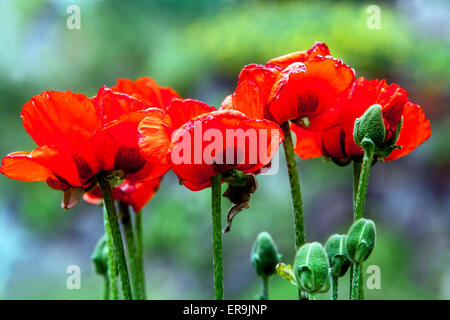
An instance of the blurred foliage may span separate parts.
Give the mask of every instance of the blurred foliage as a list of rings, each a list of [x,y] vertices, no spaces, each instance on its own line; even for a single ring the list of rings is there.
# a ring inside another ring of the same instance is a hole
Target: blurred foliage
[[[383,78],[399,83],[409,91],[412,100],[422,105],[432,123],[433,137],[413,154],[394,163],[380,164],[374,168],[369,189],[368,216],[376,222],[379,230],[376,249],[365,265],[376,264],[382,269],[382,290],[367,290],[367,298],[381,299],[450,297],[449,254],[449,233],[450,147],[446,140],[450,133],[450,118],[448,110],[450,75],[450,56],[448,36],[444,27],[433,27],[433,18],[448,7],[444,1],[430,1],[413,10],[403,1],[292,1],[138,0],[132,1],[110,0],[1,0],[0,5],[0,110],[0,150],[2,155],[17,150],[31,150],[35,145],[21,126],[19,112],[24,103],[44,90],[70,90],[93,96],[102,85],[112,86],[119,77],[135,78],[150,75],[161,84],[173,86],[182,96],[196,98],[217,106],[224,97],[234,89],[240,69],[248,63],[264,63],[272,57],[308,48],[316,41],[326,42],[333,54],[356,69],[358,75]],[[0,298],[84,299],[101,297],[101,279],[94,275],[88,258],[102,232],[101,208],[82,204],[66,213],[60,209],[61,193],[50,189],[43,183],[25,183],[1,177],[0,183],[0,242]],[[146,261],[148,297],[161,299],[212,298],[212,264],[209,191],[192,192],[179,185],[173,174],[168,174],[159,192],[144,211]],[[224,236],[225,286],[226,298],[254,298],[259,292],[260,283],[248,260],[252,242],[260,231],[267,230],[273,235],[285,262],[291,263],[294,255],[291,204],[283,157],[278,175],[258,177],[259,189],[252,197],[250,208],[237,216],[232,231]],[[308,240],[325,242],[331,233],[346,232],[351,222],[351,168],[338,168],[334,164],[319,160],[299,161],[305,207]],[[270,297],[277,299],[296,299],[296,288],[274,275],[270,281]],[[82,290],[70,291],[65,288],[66,266],[77,263],[83,270]],[[67,5],[78,4],[81,9],[81,30],[66,29]],[[368,4],[378,4],[381,9],[381,30],[371,30],[366,27]],[[348,297],[348,279],[340,280],[341,297]],[[428,14],[428,20],[419,20],[421,10]],[[223,213],[230,204],[223,199]],[[420,244],[420,254],[411,243]]]

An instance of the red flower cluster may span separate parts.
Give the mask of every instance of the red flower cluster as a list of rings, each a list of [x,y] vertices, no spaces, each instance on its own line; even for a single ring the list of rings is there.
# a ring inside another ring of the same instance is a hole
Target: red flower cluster
[[[70,208],[80,200],[85,191],[92,189],[96,184],[96,175],[101,172],[120,171],[128,181],[148,181],[160,178],[169,168],[165,157],[161,155],[144,156],[138,145],[139,134],[138,127],[141,120],[146,117],[163,118],[166,105],[174,97],[179,97],[172,89],[159,87],[152,79],[142,78],[134,83],[128,80],[119,80],[117,85],[111,89],[102,87],[96,96],[90,99],[83,95],[70,92],[62,92],[46,91],[32,99],[24,105],[21,115],[24,127],[39,147],[30,152],[22,151],[11,153],[2,159],[1,172],[10,178],[26,181],[46,181],[50,187],[64,191],[63,208]],[[130,92],[130,90],[137,93],[130,95],[119,91]],[[134,96],[144,99],[138,101]]]
[[[223,100],[219,110],[199,101],[180,98],[173,89],[159,86],[152,78],[142,78],[135,81],[121,79],[110,89],[103,86],[93,98],[70,92],[46,91],[27,102],[22,109],[23,126],[39,147],[30,152],[22,151],[11,153],[3,158],[0,172],[11,178],[26,181],[46,181],[50,187],[64,191],[63,208],[71,208],[87,192],[85,199],[90,202],[97,202],[102,198],[97,185],[97,174],[107,172],[116,172],[125,179],[123,184],[114,188],[114,198],[132,205],[137,212],[151,199],[165,173],[171,168],[186,187],[192,190],[200,190],[210,186],[212,177],[235,169],[248,173],[256,173],[269,164],[284,137],[279,125],[289,122],[297,137],[296,151],[299,156],[306,159],[323,155],[343,164],[363,155],[363,150],[353,140],[354,121],[374,104],[381,104],[387,140],[402,147],[393,151],[385,160],[393,160],[409,153],[431,135],[430,125],[421,108],[409,101],[407,92],[396,84],[387,85],[385,80],[356,79],[354,70],[332,56],[325,43],[316,43],[311,49],[272,59],[263,65],[251,64],[244,67],[240,74],[235,92]]]
[[[390,161],[406,155],[431,136],[430,124],[420,107],[408,100],[408,92],[395,84],[387,85],[385,80],[376,80],[370,81],[361,77],[355,81],[355,71],[331,55],[328,48],[324,43],[317,43],[306,52],[297,52],[269,60],[265,65],[250,64],[244,67],[240,74],[236,91],[222,102],[222,108],[238,110],[257,117],[273,120],[280,124],[291,120],[291,129],[296,133],[297,139],[295,151],[301,157],[305,159],[323,156],[331,158],[338,163],[348,163],[353,158],[363,156],[363,149],[356,144],[353,139],[354,122],[373,104],[381,104],[386,132],[386,141],[398,144],[402,149],[396,149],[383,160]],[[262,104],[262,113],[255,114],[255,110],[248,110],[251,105]],[[393,141],[398,126],[402,126],[397,141]]]

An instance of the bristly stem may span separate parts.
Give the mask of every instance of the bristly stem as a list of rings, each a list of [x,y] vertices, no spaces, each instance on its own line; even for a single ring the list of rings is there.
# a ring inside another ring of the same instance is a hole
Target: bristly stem
[[[97,177],[98,182],[102,191],[104,201],[104,205],[107,213],[109,225],[111,229],[112,239],[113,246],[121,282],[122,290],[124,298],[128,300],[132,300],[132,293],[130,283],[128,270],[122,238],[116,209],[109,180],[104,175],[100,174]]]
[[[295,243],[295,250],[305,243],[305,233],[304,224],[303,207],[301,189],[296,161],[296,156],[294,150],[292,136],[288,120],[281,125],[284,135],[284,140],[283,144],[290,183],[292,203],[293,205],[294,221]],[[304,299],[304,296],[299,288],[298,292],[298,296],[300,300]]]
[[[104,224],[105,232],[107,247],[107,262],[108,266],[107,271],[109,292],[108,299],[110,298],[113,300],[118,300],[117,276],[117,269],[115,256],[113,244],[112,234],[108,219],[107,211],[105,206],[103,206],[104,218]]]
[[[356,200],[357,196],[360,177],[361,173],[362,163],[362,159],[358,158],[353,160],[353,209],[355,213],[356,207]],[[349,288],[349,298],[351,299],[352,284],[353,274],[353,264],[350,265],[349,273],[350,277]]]
[[[358,219],[362,218],[364,209],[366,196],[367,192],[368,184],[374,153],[374,144],[369,144],[365,149],[362,167],[358,186],[358,190],[356,198],[354,214],[354,221],[358,220]]]
[[[298,172],[297,169],[296,158],[294,150],[292,137],[289,125],[289,122],[286,122],[281,125],[284,135],[284,140],[283,144],[289,177],[294,214],[295,240],[296,250],[305,243],[305,233],[304,226],[303,207],[302,198]]]
[[[138,272],[139,274],[138,266],[136,250],[136,241],[131,218],[129,207],[127,203],[119,201],[119,212],[120,220],[122,224],[125,236],[129,263],[130,267],[130,271],[132,291],[134,299],[140,299],[140,293],[141,291]]]
[[[267,300],[269,299],[268,290],[268,283],[269,277],[266,276],[261,278],[262,280],[261,301],[262,300]]]
[[[142,216],[142,212],[135,212],[135,219],[136,243],[136,253],[139,272],[139,278],[141,293],[140,299],[145,300],[146,298],[146,289],[145,274],[143,260],[143,237]]]
[[[353,263],[353,271],[351,293],[351,300],[360,300],[359,298],[360,286],[361,264],[359,263]]]
[[[361,219],[363,215],[367,191],[371,167],[374,155],[374,151],[375,147],[372,141],[363,141],[364,145],[364,155],[359,180],[354,210],[354,221]],[[360,263],[354,263],[352,267],[352,272],[351,299],[354,300],[364,299],[363,279],[361,274],[362,266]]]
[[[337,300],[338,298],[338,277],[334,275],[332,275],[331,278],[331,300]]]
[[[212,186],[211,190],[212,194],[212,218],[213,240],[213,261],[214,283],[214,300],[224,300],[223,289],[223,277],[222,254],[222,234],[221,211],[221,173],[212,178]]]

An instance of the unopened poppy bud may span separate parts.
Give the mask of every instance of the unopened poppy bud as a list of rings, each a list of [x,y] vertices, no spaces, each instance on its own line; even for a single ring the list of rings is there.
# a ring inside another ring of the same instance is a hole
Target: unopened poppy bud
[[[350,261],[347,257],[346,248],[346,235],[333,234],[327,241],[325,245],[325,249],[327,253],[331,269],[331,274],[336,277],[340,277],[344,276],[348,269],[350,265]]]
[[[294,271],[297,282],[300,289],[309,293],[319,293],[326,292],[328,289],[330,284],[329,269],[329,264],[326,252],[322,245],[316,241],[312,243],[307,243],[300,247],[296,255],[294,265]]]
[[[103,235],[98,241],[91,256],[91,260],[94,264],[95,270],[98,274],[105,276],[107,275],[108,265],[108,251],[106,237]]]
[[[278,252],[277,247],[271,235],[267,232],[260,232],[255,241],[251,252],[250,261],[256,272],[260,277],[266,277],[270,276],[276,272],[276,265],[281,261],[281,256]]]
[[[354,134],[354,140],[356,144],[365,148],[365,142],[364,140],[373,142],[376,147],[381,147],[384,142],[386,137],[386,133],[381,106],[376,104],[368,108],[364,114],[359,118],[355,120],[353,136]]]
[[[347,237],[346,245],[347,253],[348,257],[351,261],[359,263],[365,261],[369,257],[373,250],[375,246],[376,238],[376,231],[375,224],[372,220],[364,219],[360,219],[354,222],[349,231]]]

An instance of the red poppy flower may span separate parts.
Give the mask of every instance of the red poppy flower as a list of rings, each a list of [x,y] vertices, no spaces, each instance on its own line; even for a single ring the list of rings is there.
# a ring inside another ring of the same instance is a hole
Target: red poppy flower
[[[340,124],[330,129],[318,132],[307,131],[294,124],[290,127],[297,135],[296,153],[304,159],[322,156],[329,157],[341,162],[354,157],[359,157],[363,155],[363,149],[356,144],[353,139],[354,121],[359,117],[373,104],[381,104],[386,132],[386,141],[392,140],[395,136],[397,128],[402,118],[400,133],[397,141],[392,141],[403,148],[396,149],[388,156],[383,159],[389,161],[399,158],[409,153],[429,138],[431,134],[430,125],[421,107],[409,101],[407,91],[395,84],[388,85],[385,80],[374,80],[370,81],[360,76],[357,81],[352,96],[346,101],[342,101],[343,109]]]
[[[185,100],[174,100],[168,109],[171,121],[162,124],[166,131],[173,132],[168,153],[168,159],[172,169],[186,187],[194,191],[201,190],[211,185],[211,178],[220,173],[235,169],[248,173],[257,171],[269,162],[279,146],[283,137],[281,129],[272,121],[251,119],[243,113],[235,110],[218,110],[199,101],[187,99]],[[141,139],[141,148],[145,154],[152,152],[151,148],[154,137],[162,134],[154,133],[159,130],[150,124],[144,119],[140,125],[140,132],[145,135],[147,139]]]
[[[113,196],[115,200],[123,202],[131,206],[135,212],[140,212],[145,205],[150,201],[158,190],[161,182],[161,178],[149,181],[133,181],[125,180],[120,186],[115,186],[112,190]],[[103,200],[102,192],[98,185],[94,189],[84,194],[83,199],[90,204],[101,204]]]
[[[353,86],[355,78],[354,70],[337,59],[329,55],[328,47],[323,43],[316,43],[311,49],[305,52],[296,52],[280,57],[269,60],[265,65],[252,64],[245,67],[240,73],[237,88],[247,81],[255,85],[259,90],[258,95],[263,99],[265,106],[265,118],[272,120],[280,124],[290,120],[297,122],[310,130],[320,130],[332,127],[338,122],[340,112],[336,103],[339,99],[347,97]],[[227,97],[221,105],[229,104],[231,98]]]
[[[141,180],[154,180],[169,170],[165,156],[154,155],[149,157],[144,157],[138,145],[139,134],[137,129],[140,121],[145,117],[159,121],[164,117],[164,110],[152,108],[145,103],[126,94],[117,93],[103,86],[96,96],[90,99],[83,95],[70,92],[45,91],[41,95],[33,97],[23,108],[21,113],[24,127],[39,147],[30,152],[23,151],[11,153],[2,159],[1,172],[10,178],[26,181],[46,181],[50,187],[64,191],[63,208],[70,208],[78,202],[85,191],[93,187],[96,182],[96,174],[103,171],[121,170],[125,178],[132,181]]]

